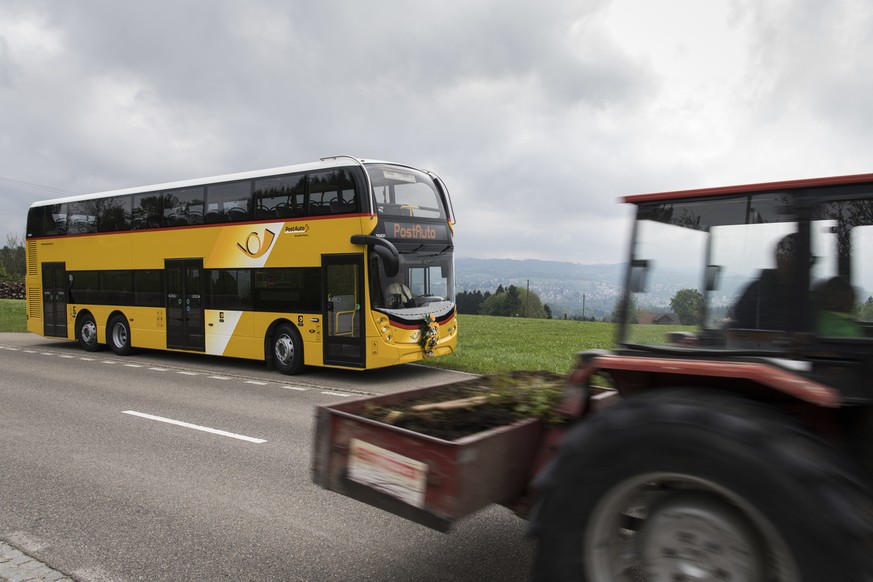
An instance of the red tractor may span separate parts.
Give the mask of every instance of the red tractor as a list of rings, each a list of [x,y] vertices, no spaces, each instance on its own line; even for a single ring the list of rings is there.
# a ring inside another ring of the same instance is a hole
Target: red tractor
[[[558,408],[567,421],[553,426],[531,418],[456,441],[444,441],[365,419],[356,414],[369,402],[399,402],[432,389],[354,401],[319,409],[313,474],[319,484],[439,529],[491,502],[506,505],[530,520],[530,531],[539,541],[532,579],[546,581],[768,582],[873,581],[873,383],[873,174],[632,196],[625,200],[637,207],[615,351],[581,353]]]

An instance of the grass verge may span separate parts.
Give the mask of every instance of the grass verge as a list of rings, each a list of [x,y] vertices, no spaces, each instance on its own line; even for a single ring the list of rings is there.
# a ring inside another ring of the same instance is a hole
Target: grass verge
[[[0,332],[26,332],[25,300],[0,299]]]
[[[615,342],[615,325],[611,323],[500,317],[461,314],[459,318],[459,336],[457,353],[424,361],[431,366],[480,374],[490,374],[515,370],[539,370],[564,374],[572,368],[574,354],[591,349],[613,349]]]

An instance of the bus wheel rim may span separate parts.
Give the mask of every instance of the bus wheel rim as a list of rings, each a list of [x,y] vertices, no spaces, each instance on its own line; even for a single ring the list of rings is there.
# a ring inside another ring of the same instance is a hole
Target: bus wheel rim
[[[83,323],[80,334],[82,341],[86,344],[90,345],[96,342],[96,325],[93,321],[89,320]]]
[[[291,364],[294,358],[294,347],[290,337],[287,334],[283,334],[276,339],[274,351],[276,356],[280,363],[286,366]]]
[[[127,332],[126,328],[123,324],[119,322],[113,328],[113,340],[116,346],[121,347],[125,346],[127,343]]]

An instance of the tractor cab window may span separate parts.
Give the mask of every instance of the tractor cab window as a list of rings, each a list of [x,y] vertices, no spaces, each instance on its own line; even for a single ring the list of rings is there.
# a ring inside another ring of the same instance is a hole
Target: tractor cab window
[[[773,340],[796,325],[790,311],[796,307],[790,289],[797,272],[791,267],[796,259],[792,253],[798,225],[787,196],[780,192],[720,199],[681,201],[643,205],[639,208],[630,274],[630,292],[618,306],[616,316],[624,322],[623,331],[624,342],[639,345],[671,345],[686,337],[711,343],[713,347],[727,347],[728,337],[735,344],[764,346],[768,349],[778,344]]]
[[[815,335],[830,338],[856,338],[873,337],[873,249],[873,200],[865,198],[850,200],[836,200],[823,203],[815,209],[810,231],[813,260],[810,281],[810,317]]]

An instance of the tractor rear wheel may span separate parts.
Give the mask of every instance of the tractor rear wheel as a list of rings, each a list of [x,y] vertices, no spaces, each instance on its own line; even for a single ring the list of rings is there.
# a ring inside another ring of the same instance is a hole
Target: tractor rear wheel
[[[664,581],[806,582],[825,580],[863,581],[872,579],[873,515],[869,493],[850,462],[837,450],[769,407],[732,396],[708,391],[670,390],[635,396],[591,416],[569,432],[556,459],[536,481],[542,495],[530,529],[539,540],[533,579],[539,581],[609,582]]]

